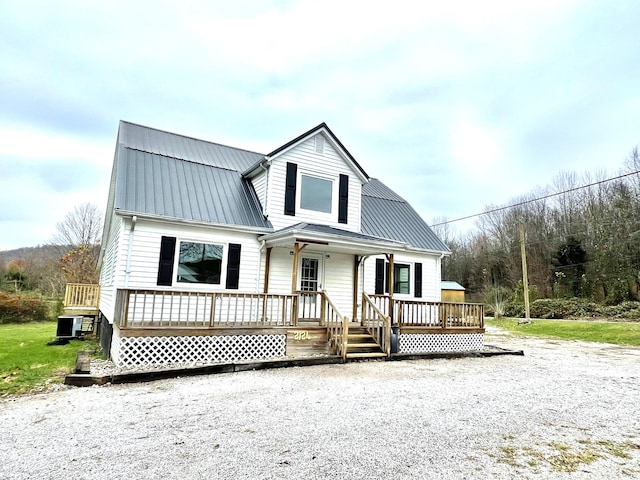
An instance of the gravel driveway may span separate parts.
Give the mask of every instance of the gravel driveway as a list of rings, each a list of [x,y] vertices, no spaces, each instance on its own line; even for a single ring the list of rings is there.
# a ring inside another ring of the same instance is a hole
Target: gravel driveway
[[[163,478],[338,479],[391,478],[404,479],[546,478],[595,479],[640,478],[640,348],[511,337],[492,332],[486,343],[525,350],[525,356],[354,363],[181,378],[140,384],[71,389],[0,401],[0,479],[68,479],[72,478],[145,479]]]

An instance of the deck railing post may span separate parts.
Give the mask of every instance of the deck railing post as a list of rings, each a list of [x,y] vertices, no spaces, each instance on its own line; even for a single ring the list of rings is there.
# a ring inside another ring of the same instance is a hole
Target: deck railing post
[[[210,309],[210,327],[213,328],[215,323],[215,307],[217,294],[212,292],[211,296]]]
[[[124,290],[123,314],[122,317],[123,321],[121,327],[122,328],[126,328],[128,325],[129,306],[130,298],[130,293],[132,293],[128,290]]]
[[[342,321],[343,326],[342,339],[342,357],[344,361],[346,359],[348,343],[348,341],[349,321],[347,317],[343,317],[343,323]]]
[[[326,295],[324,291],[320,292],[319,291],[319,296],[321,304],[319,325],[321,326],[325,326],[326,324],[326,306],[327,308],[326,301]]]
[[[267,294],[263,294],[261,295],[262,301],[262,308],[261,321],[263,325],[266,323],[267,319],[267,303],[268,301]]]
[[[293,326],[297,326],[298,322],[298,316],[299,298],[299,294],[295,294],[293,298],[292,305],[292,320]]]

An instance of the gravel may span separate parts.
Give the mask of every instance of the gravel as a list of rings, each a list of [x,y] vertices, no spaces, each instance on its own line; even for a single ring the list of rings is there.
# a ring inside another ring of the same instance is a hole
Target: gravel
[[[172,379],[140,384],[108,385],[102,387],[74,388],[0,401],[0,479],[186,478],[317,479],[419,478],[576,479],[640,478],[640,348],[515,337],[492,331],[487,336],[487,343],[525,351],[525,356],[354,363],[256,371]]]

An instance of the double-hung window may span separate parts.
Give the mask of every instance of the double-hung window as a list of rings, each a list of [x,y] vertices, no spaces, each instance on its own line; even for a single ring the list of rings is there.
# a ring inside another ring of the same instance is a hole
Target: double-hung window
[[[406,264],[394,264],[394,287],[393,289],[394,293],[403,294],[410,294],[410,266]]]

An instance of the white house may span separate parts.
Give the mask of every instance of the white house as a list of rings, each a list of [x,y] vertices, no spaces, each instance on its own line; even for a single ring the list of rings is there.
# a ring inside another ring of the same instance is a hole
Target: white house
[[[265,155],[121,121],[119,127],[100,257],[100,294],[101,340],[119,365],[228,361],[333,354],[347,358],[411,352],[475,350],[483,347],[483,306],[441,303],[440,259],[451,252],[404,199],[366,172],[324,122]]]

